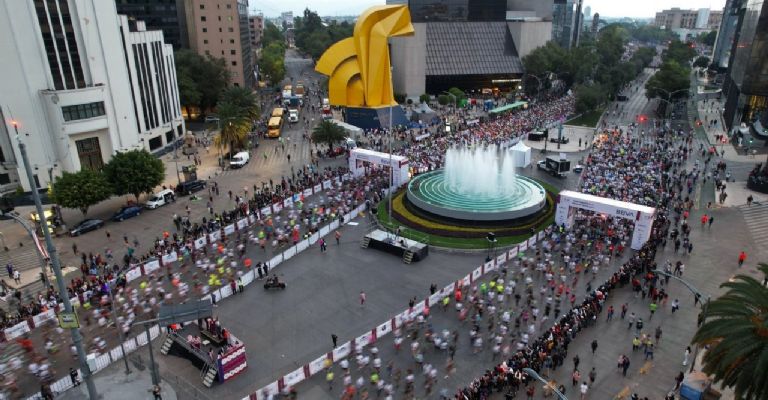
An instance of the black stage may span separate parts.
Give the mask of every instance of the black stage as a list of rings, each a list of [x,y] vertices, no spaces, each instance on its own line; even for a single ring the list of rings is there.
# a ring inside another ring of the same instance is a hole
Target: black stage
[[[412,253],[411,261],[419,261],[425,258],[428,254],[428,245],[389,233],[382,230],[375,230],[365,236],[369,240],[368,247],[387,252],[396,255],[405,259],[407,251]]]

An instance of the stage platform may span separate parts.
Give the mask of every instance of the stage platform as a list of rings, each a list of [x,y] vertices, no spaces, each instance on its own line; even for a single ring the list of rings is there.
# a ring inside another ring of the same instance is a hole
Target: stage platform
[[[428,245],[423,243],[406,238],[378,229],[366,234],[362,243],[362,247],[380,250],[402,257],[404,262],[408,264],[414,261],[420,261],[428,256]]]

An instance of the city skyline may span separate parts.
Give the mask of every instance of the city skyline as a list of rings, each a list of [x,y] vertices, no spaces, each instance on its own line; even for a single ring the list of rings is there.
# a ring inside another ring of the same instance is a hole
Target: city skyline
[[[639,3],[627,3],[608,0],[584,0],[584,7],[590,6],[593,13],[598,13],[603,17],[653,18],[656,12],[675,7],[683,9],[697,9],[701,8],[722,9],[725,4],[725,0],[678,0],[671,2],[664,0],[650,0]],[[385,0],[357,0],[353,4],[341,3],[331,0],[315,0],[310,3],[305,0],[288,0],[279,2],[272,0],[262,0],[257,3],[251,3],[250,8],[251,12],[260,12],[269,17],[278,17],[282,12],[293,11],[295,17],[299,15],[308,7],[322,16],[338,16],[357,15],[370,6],[384,4]]]

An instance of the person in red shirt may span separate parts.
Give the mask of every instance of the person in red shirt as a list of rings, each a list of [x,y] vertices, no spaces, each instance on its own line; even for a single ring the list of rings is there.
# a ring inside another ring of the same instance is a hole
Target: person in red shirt
[[[739,267],[741,267],[745,261],[747,257],[746,253],[743,251],[741,251],[738,257],[738,263]]]

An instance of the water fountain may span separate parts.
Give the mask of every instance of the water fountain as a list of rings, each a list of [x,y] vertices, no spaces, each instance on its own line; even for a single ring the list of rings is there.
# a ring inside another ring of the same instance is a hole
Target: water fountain
[[[445,168],[417,176],[408,183],[407,196],[408,200],[419,209],[435,215],[456,220],[496,221],[510,220],[528,216],[540,211],[546,203],[546,193],[543,187],[532,179],[515,173],[513,155],[507,150],[493,146],[458,147],[447,150]]]

